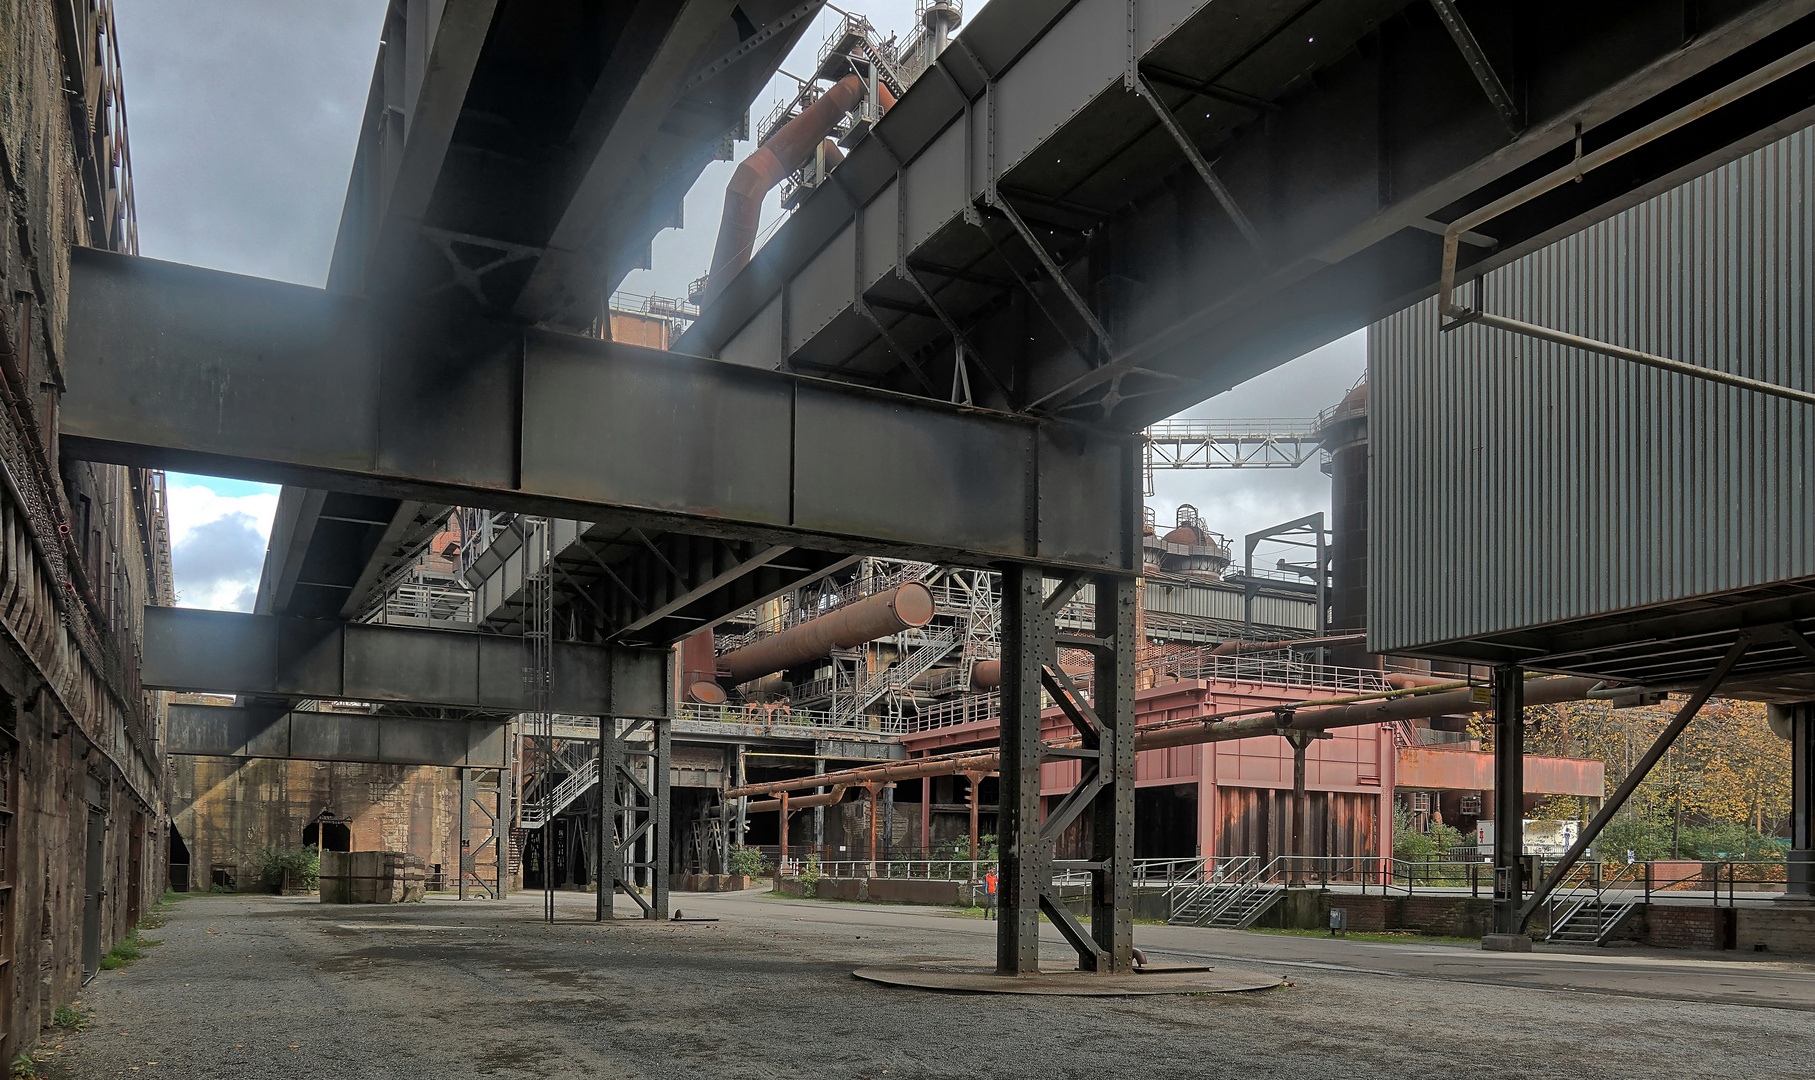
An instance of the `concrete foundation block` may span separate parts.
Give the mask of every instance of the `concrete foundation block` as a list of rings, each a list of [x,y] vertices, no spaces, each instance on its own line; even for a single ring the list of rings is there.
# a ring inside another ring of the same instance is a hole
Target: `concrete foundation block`
[[[1487,951],[1528,953],[1533,951],[1533,942],[1530,937],[1522,934],[1487,934],[1482,939],[1482,950]]]

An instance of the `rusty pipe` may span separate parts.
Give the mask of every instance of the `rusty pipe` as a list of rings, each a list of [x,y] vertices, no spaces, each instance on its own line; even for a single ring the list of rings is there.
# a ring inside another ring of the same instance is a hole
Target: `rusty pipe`
[[[855,74],[844,77],[765,141],[739,165],[726,189],[720,226],[703,301],[708,305],[750,259],[759,227],[761,203],[767,192],[803,163],[840,120],[864,98],[864,81]]]
[[[931,592],[922,582],[909,582],[898,587],[843,606],[819,617],[717,658],[717,669],[734,685],[825,657],[835,648],[850,648],[906,629],[924,626],[932,620],[936,608]]]
[[[1453,681],[1453,676],[1402,672],[1385,674],[1385,679],[1389,685],[1396,689],[1410,689],[1442,684]]]
[[[687,699],[693,702],[710,705],[724,704],[727,699],[726,691],[716,682],[716,667],[713,630],[709,626],[684,639],[681,644],[682,684]]]
[[[977,750],[866,767],[832,773],[745,785],[730,789],[724,794],[727,799],[741,797],[777,794],[781,792],[823,786],[829,783],[850,786],[948,774],[967,771],[995,772],[1000,754],[998,750]]]
[[[788,807],[790,813],[797,810],[837,805],[848,785],[840,784],[833,786],[827,793],[798,797],[789,796]],[[743,809],[746,814],[777,812],[783,807],[780,798],[771,800],[747,801]]]
[[[972,689],[980,691],[993,689],[1000,686],[1002,665],[1000,659],[976,661],[971,667],[970,684]]]
[[[1491,703],[1475,701],[1472,687],[1417,696],[1376,697],[1368,700],[1339,699],[1341,704],[1319,706],[1319,699],[1284,704],[1260,714],[1232,719],[1208,718],[1202,722],[1136,731],[1135,750],[1140,751],[1272,735],[1284,730],[1312,731],[1489,711]],[[878,766],[731,789],[726,796],[765,794],[832,783],[857,784],[876,779],[900,779],[999,770],[1000,755],[998,750],[979,750],[919,759],[897,765]],[[1603,685],[1603,680],[1577,677],[1529,678],[1524,689],[1527,706],[1585,700],[1589,691]],[[1048,744],[1057,747],[1078,744],[1075,738]]]
[[[1314,731],[1488,711],[1492,704],[1475,700],[1473,687],[1424,695],[1362,701],[1319,707],[1312,701],[1291,706],[1288,717],[1270,713],[1136,733],[1137,751],[1213,742],[1270,734],[1283,730]],[[1593,678],[1566,677],[1528,680],[1524,689],[1527,706],[1582,700],[1605,681]]]

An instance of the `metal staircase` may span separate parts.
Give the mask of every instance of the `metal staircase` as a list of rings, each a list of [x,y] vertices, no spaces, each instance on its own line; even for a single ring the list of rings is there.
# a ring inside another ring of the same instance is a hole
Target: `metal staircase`
[[[851,719],[861,715],[876,701],[886,693],[905,689],[911,680],[929,670],[949,653],[966,636],[967,628],[963,621],[944,628],[929,637],[900,660],[872,678],[859,681],[848,699],[836,704],[833,710],[835,716]]]
[[[1277,859],[1261,867],[1256,856],[1246,856],[1226,863],[1207,879],[1184,888],[1176,887],[1171,891],[1177,895],[1168,924],[1202,926],[1230,929],[1244,929],[1253,923],[1284,895],[1284,886],[1275,883],[1275,869],[1281,862]]]
[[[558,815],[592,787],[598,781],[598,762],[596,757],[589,757],[556,786],[546,799],[526,800],[519,810],[518,827],[526,830],[539,828],[551,818]]]
[[[1634,889],[1638,863],[1620,867],[1611,877],[1598,878],[1599,866],[1577,866],[1553,894],[1551,908],[1553,914],[1546,941],[1601,946],[1619,929],[1637,906],[1639,893]]]

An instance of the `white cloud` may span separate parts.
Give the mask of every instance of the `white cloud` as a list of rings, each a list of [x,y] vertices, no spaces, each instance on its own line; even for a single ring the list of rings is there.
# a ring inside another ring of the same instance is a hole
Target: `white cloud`
[[[275,488],[226,495],[200,483],[172,483],[167,488],[174,565],[179,606],[248,611],[252,608],[278,499]],[[223,487],[242,490],[254,486],[228,480]]]
[[[242,514],[250,519],[261,538],[268,538],[278,501],[276,490],[239,495],[222,495],[206,485],[172,483],[167,488],[172,545],[180,545],[197,528],[233,514]]]

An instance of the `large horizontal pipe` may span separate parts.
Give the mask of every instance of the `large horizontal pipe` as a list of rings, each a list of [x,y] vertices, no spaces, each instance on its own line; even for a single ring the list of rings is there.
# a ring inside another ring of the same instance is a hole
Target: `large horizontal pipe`
[[[873,766],[867,766],[833,773],[746,785],[728,790],[726,798],[768,795],[834,784],[848,786],[967,772],[994,772],[999,761],[999,750],[962,751],[963,752]],[[790,809],[795,805],[791,798]]]
[[[847,785],[839,784],[824,793],[789,798],[789,811],[802,810],[835,805],[841,801]],[[781,808],[781,802],[778,798],[771,800],[756,800],[748,802],[744,808],[747,814],[778,812]]]
[[[833,648],[849,648],[910,628],[925,626],[933,618],[935,607],[931,591],[921,582],[911,582],[847,605],[795,627],[719,657],[717,661],[718,670],[734,685],[828,656]]]
[[[1472,687],[1422,695],[1359,701],[1324,707],[1298,706],[1286,722],[1271,713],[1224,720],[1211,720],[1140,732],[1136,736],[1136,750],[1157,749],[1270,734],[1283,728],[1312,731],[1489,711],[1491,705],[1476,701]],[[1589,691],[1604,684],[1602,679],[1567,677],[1527,680],[1524,690],[1527,707],[1585,699]]]
[[[1393,696],[1375,696],[1360,700],[1343,697],[1337,705],[1318,705],[1318,699],[1281,705],[1258,714],[1229,719],[1210,719],[1136,731],[1135,750],[1141,751],[1270,735],[1283,729],[1320,730],[1489,711],[1492,705],[1474,700],[1473,688],[1418,694],[1413,691],[1395,691]],[[745,786],[728,790],[726,798],[771,794],[834,783],[854,784],[877,779],[901,779],[976,771],[993,773],[1000,766],[999,750],[977,750],[920,759],[891,766],[880,766]],[[1564,677],[1528,679],[1524,689],[1525,705],[1534,706],[1586,699],[1588,692],[1604,684],[1601,679]],[[1293,713],[1284,723],[1278,713],[1282,710]],[[1056,746],[1077,745],[1074,739],[1052,744]]]

